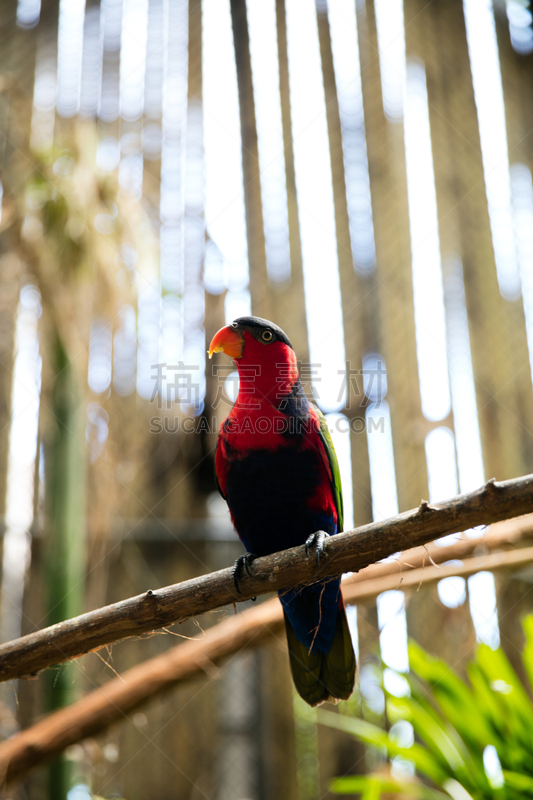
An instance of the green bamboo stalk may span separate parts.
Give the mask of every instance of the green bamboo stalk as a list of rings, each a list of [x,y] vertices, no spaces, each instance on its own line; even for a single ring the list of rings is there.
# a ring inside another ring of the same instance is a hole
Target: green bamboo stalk
[[[45,578],[47,593],[49,624],[57,623],[83,611],[85,567],[85,499],[86,489],[83,405],[80,400],[76,377],[60,339],[56,336],[51,349],[53,378],[50,386],[51,408],[54,419],[51,432],[45,444],[47,526],[47,544],[45,562]],[[48,675],[46,694],[48,711],[53,711],[71,704],[80,693],[78,677],[79,672],[74,661],[62,665]],[[72,783],[71,762],[64,758],[59,758],[51,765],[49,775],[49,800],[65,800]]]

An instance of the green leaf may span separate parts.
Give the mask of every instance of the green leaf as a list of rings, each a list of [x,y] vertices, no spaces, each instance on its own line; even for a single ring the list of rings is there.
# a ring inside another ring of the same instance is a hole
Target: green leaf
[[[530,685],[533,691],[533,615],[529,615],[522,620],[522,623],[526,640],[522,655],[522,659],[529,679]]]
[[[454,777],[467,787],[478,787],[490,796],[490,787],[483,766],[482,755],[484,747],[494,739],[492,727],[488,724],[476,698],[468,685],[463,681],[441,660],[425,654],[424,650],[414,643],[410,643],[409,653],[410,663],[418,676],[429,683],[432,690],[431,696],[438,705],[441,722],[450,739],[461,754],[467,771],[460,770]]]
[[[473,798],[459,782],[453,779],[448,779],[445,783],[443,787],[454,800],[473,800]]]
[[[334,779],[330,785],[330,791],[339,794],[356,794],[364,792],[370,783],[374,792],[377,785],[379,793],[373,796],[379,798],[381,793],[394,794],[403,794],[411,798],[423,800],[449,800],[449,795],[414,781],[399,781],[387,775],[373,774],[368,776],[350,776]]]
[[[504,713],[498,697],[494,690],[490,685],[485,674],[477,663],[474,662],[469,664],[467,669],[470,682],[472,686],[474,696],[485,719],[485,726],[479,724],[472,732],[477,734],[477,740],[481,743],[485,744],[493,739],[495,734],[501,739],[501,734],[506,726],[506,721]]]
[[[477,662],[491,684],[498,681],[502,681],[511,688],[511,692],[501,695],[509,706],[515,708],[520,715],[529,725],[533,727],[533,707],[530,699],[515,671],[501,648],[493,651],[489,646],[481,644],[477,652]]]
[[[367,782],[363,792],[361,796],[361,800],[379,800],[381,793],[381,788],[380,781],[370,778]]]
[[[504,718],[507,731],[510,725],[514,736],[528,751],[533,752],[533,708],[530,698],[521,683],[515,671],[502,650],[500,649],[494,651],[486,645],[479,645],[476,659],[480,669],[494,692],[495,697]],[[504,691],[498,691],[499,686],[508,688]]]
[[[533,705],[525,689],[502,650],[494,651],[482,644],[478,649],[475,661],[468,665],[469,684],[464,681],[443,661],[425,653],[419,646],[411,642],[409,648],[411,671],[408,677],[412,695],[403,697],[387,696],[387,717],[389,722],[410,721],[418,739],[409,747],[400,747],[387,731],[366,721],[323,711],[318,711],[318,721],[350,733],[369,746],[386,752],[390,759],[399,756],[412,762],[418,774],[426,776],[438,789],[416,782],[397,780],[391,775],[354,776],[332,784],[336,793],[356,793],[374,800],[383,794],[403,794],[412,798],[452,798],[456,800],[522,800],[533,795]],[[503,783],[491,786],[484,767],[483,755],[488,744],[495,747],[503,774]],[[523,656],[530,681],[533,686],[533,615],[524,621],[526,644]]]
[[[439,760],[443,761],[451,773],[464,769],[465,765],[461,754],[447,735],[442,725],[439,725],[429,713],[415,700],[411,700],[410,704],[410,720],[419,735]]]
[[[482,758],[482,752],[484,747],[491,739],[486,740],[483,745],[471,750],[454,727],[443,717],[439,715],[422,694],[413,692],[412,696],[390,701],[393,706],[391,718],[397,719],[401,715],[412,723],[416,733],[428,748],[437,762],[448,776],[457,778],[460,782],[472,788],[481,784],[487,792],[490,788],[485,773]]]
[[[398,755],[414,762],[416,768],[437,784],[441,784],[448,777],[449,773],[444,767],[441,760],[437,760],[432,753],[419,744],[415,744],[408,748],[398,746],[389,738],[388,733],[379,727],[363,720],[350,718],[320,709],[317,714],[318,722],[350,733],[363,742],[375,748],[384,748],[390,757]]]
[[[472,730],[486,730],[489,735],[484,717],[469,687],[442,661],[427,654],[416,644],[412,642],[409,645],[409,659],[412,670],[431,686],[433,694],[445,717],[455,728],[466,741],[472,740]]]
[[[529,795],[533,795],[533,778],[527,775],[507,770],[503,770],[503,773],[506,786],[521,792],[525,792]]]

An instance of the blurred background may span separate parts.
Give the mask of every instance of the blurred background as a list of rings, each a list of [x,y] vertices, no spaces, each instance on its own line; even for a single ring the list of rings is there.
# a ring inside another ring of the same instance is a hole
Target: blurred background
[[[533,472],[533,137],[533,16],[526,0],[129,0],[0,0],[0,100],[0,526],[2,533],[0,640],[6,640],[119,599],[228,566],[242,551],[212,476],[217,431],[237,394],[236,372],[225,355],[206,363],[207,345],[218,328],[245,313],[266,317],[284,328],[299,355],[304,386],[328,416],[342,469],[346,529],[477,488],[488,478],[506,479]],[[75,745],[51,768],[38,768],[9,797],[84,800],[92,797],[264,800],[326,797],[330,778],[374,769],[377,756],[338,731],[318,725],[316,713],[294,700],[284,643],[240,653],[93,738]],[[360,682],[350,708],[372,720],[384,716],[384,686],[408,671],[407,635],[462,670],[478,642],[503,647],[514,664],[521,645],[520,615],[533,608],[531,569],[450,578],[405,591],[387,591],[348,610],[360,661]],[[1,686],[0,732],[4,738],[177,642],[172,633],[191,637],[222,618],[220,610],[152,637],[127,641],[27,681]]]

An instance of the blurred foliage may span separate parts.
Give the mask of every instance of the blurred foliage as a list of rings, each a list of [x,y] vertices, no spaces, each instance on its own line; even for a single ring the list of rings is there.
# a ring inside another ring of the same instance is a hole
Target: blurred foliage
[[[116,277],[122,265],[120,256],[122,241],[132,241],[133,233],[128,223],[132,211],[130,203],[118,199],[118,188],[115,178],[94,171],[94,164],[97,139],[92,128],[81,125],[68,139],[68,148],[54,149],[31,158],[32,170],[24,184],[24,193],[19,196],[20,243],[30,270],[34,272],[50,322],[63,347],[82,381],[86,378],[87,360],[86,347],[91,319],[96,312],[115,317],[118,303],[131,301],[132,292],[118,289]]]
[[[409,692],[400,698],[387,691],[386,711],[390,727],[389,731],[365,720],[325,711],[318,711],[318,722],[350,733],[369,747],[387,754],[391,761],[390,774],[375,773],[365,776],[349,776],[335,779],[330,787],[333,792],[344,795],[357,794],[365,800],[372,800],[392,794],[410,798],[453,798],[457,800],[516,800],[533,796],[533,615],[522,622],[526,639],[522,657],[529,683],[527,687],[523,685],[501,648],[494,651],[486,645],[479,645],[475,659],[468,664],[468,683],[464,681],[443,661],[429,654],[414,642],[409,645],[410,673],[408,677]],[[427,784],[410,776],[413,769]]]
[[[60,340],[82,389],[86,381],[89,332],[91,321],[99,315],[118,323],[118,312],[126,305],[135,305],[140,286],[137,265],[141,265],[142,281],[151,281],[157,277],[158,249],[154,227],[142,205],[118,184],[118,176],[95,166],[98,135],[92,123],[86,122],[63,132],[61,145],[38,153],[25,150],[18,153],[18,160],[5,175],[0,233],[6,234],[23,261],[27,273],[33,277],[42,295],[46,330]]]

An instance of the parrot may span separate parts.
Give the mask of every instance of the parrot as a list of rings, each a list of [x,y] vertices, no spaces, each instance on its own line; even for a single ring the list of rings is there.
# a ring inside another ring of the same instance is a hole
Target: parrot
[[[343,509],[340,473],[331,435],[322,412],[307,399],[299,374],[296,354],[287,335],[273,322],[254,316],[242,316],[216,333],[210,344],[208,356],[222,352],[235,360],[239,376],[239,389],[236,401],[220,427],[215,454],[215,471],[218,490],[227,502],[234,527],[247,552],[235,562],[233,576],[236,589],[240,592],[238,581],[244,570],[250,575],[254,558],[304,544],[307,556],[314,547],[317,564],[324,552],[325,538],[343,531]],[[279,592],[284,616],[291,672],[297,692],[311,706],[348,699],[353,691],[356,671],[356,661],[340,586],[340,576]]]

